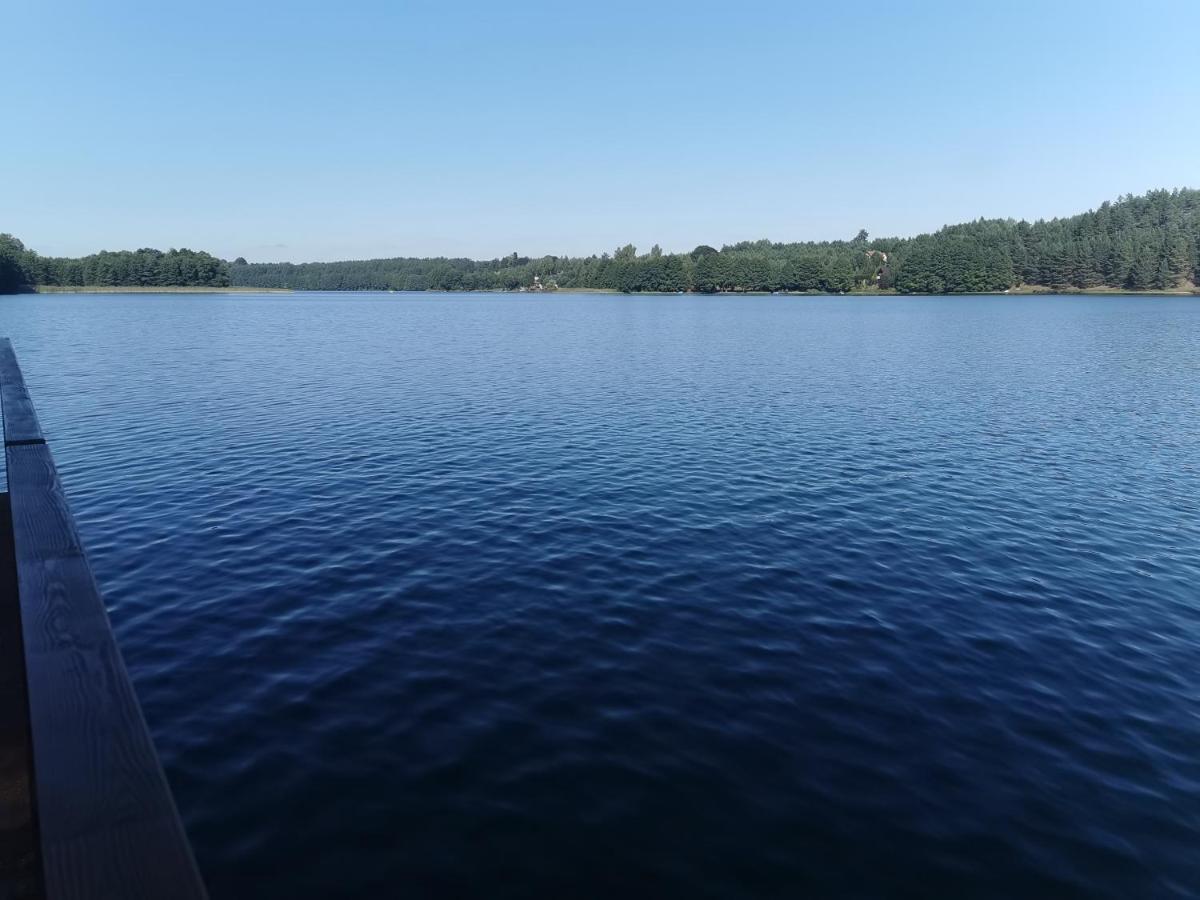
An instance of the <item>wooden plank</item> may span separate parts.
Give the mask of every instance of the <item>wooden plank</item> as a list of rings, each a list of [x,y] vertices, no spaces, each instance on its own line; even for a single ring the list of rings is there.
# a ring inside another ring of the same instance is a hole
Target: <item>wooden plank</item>
[[[56,844],[54,865],[58,884],[58,894],[48,894],[50,900],[58,896],[132,900],[170,900],[205,896],[198,877],[188,883],[182,882],[180,868],[166,861],[178,858],[179,848],[175,830],[179,820],[173,816],[162,820],[142,820]]]
[[[24,638],[36,797],[46,895],[51,900],[82,898],[205,898],[205,891],[167,783],[123,663],[48,447],[43,443],[8,443],[6,449],[22,632]],[[25,427],[24,409],[18,405],[18,427]],[[9,405],[4,408],[7,438]]]
[[[8,493],[0,493],[0,898],[7,900],[37,900],[44,896],[41,880],[41,865],[32,788],[33,783],[26,680]]]
[[[44,439],[32,400],[27,390],[10,341],[6,338],[0,338],[0,403],[3,407],[5,444],[36,443]]]

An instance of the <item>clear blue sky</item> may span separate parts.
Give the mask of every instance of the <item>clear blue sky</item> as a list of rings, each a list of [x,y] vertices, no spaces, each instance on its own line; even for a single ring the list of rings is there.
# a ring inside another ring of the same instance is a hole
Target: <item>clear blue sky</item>
[[[1126,192],[1200,184],[1199,2],[825,2],[660,3],[478,2],[76,2],[4,0],[5,129],[0,145],[0,226],[46,254],[80,254],[102,249],[184,246],[260,261],[427,255],[580,254],[658,242],[669,250],[764,237],[783,240],[917,233],[982,215],[1036,218],[1078,212]]]

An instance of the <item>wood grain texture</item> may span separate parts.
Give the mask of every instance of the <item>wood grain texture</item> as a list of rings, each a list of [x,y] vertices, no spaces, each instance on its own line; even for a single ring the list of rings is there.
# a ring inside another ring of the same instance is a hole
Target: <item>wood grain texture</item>
[[[206,894],[168,786],[122,660],[48,447],[43,443],[8,443],[6,450],[22,633],[24,638],[36,798],[46,895],[51,900],[82,898],[204,898]],[[5,390],[4,419],[8,435],[9,393],[26,394]],[[17,428],[27,428],[28,420],[19,404]],[[0,377],[10,377],[0,360]]]
[[[27,390],[10,341],[6,338],[0,338],[0,403],[3,407],[5,444],[42,442],[43,436],[34,406]]]
[[[0,900],[37,900],[44,897],[36,817],[34,811],[32,763],[25,668],[8,493],[0,493]]]

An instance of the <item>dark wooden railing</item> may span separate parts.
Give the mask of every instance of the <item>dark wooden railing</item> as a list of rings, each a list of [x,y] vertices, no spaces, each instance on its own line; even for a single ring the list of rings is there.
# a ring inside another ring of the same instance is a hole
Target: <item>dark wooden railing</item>
[[[50,900],[73,898],[204,898],[206,894],[168,786],[112,632],[109,620],[10,341],[0,339],[0,399],[2,403],[11,531],[11,553],[19,615],[0,615],[0,627],[20,627],[20,653],[25,669],[26,706],[11,697],[4,716],[25,718],[32,788],[25,793],[38,870],[33,876],[21,870],[10,894],[0,884],[0,896],[44,896]],[[16,635],[1,634],[0,646],[11,646]],[[26,893],[29,877],[35,877],[34,894]],[[19,752],[12,768],[19,782]]]

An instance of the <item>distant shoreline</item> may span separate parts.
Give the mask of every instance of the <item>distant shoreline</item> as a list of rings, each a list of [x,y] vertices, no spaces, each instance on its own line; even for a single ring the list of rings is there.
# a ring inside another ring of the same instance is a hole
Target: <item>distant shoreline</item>
[[[748,291],[686,292],[624,291],[602,288],[566,288],[544,291],[494,290],[429,290],[425,291],[376,289],[320,290],[234,286],[221,288],[197,286],[53,286],[35,286],[32,293],[49,294],[281,294],[469,294],[523,294],[549,297],[558,294],[574,294],[663,297],[676,296],[718,296],[727,297],[748,296],[835,297],[976,296],[1058,296],[1069,295],[1092,296],[1200,296],[1200,288],[1130,290],[1105,287],[1083,289],[1070,287],[1060,289],[1024,285],[1003,291],[955,292],[935,294],[903,293],[892,290],[861,290],[838,293],[815,291]]]
[[[1081,288],[1069,287],[1058,289],[1042,286],[1033,286],[1023,285],[1006,291],[992,292],[983,292],[1004,295],[1021,295],[1028,296],[1044,294],[1049,295],[1105,295],[1128,296],[1151,295],[1176,296],[1200,296],[1200,288],[1155,289],[1133,290],[1109,287]],[[972,294],[956,294],[968,296]]]
[[[702,243],[689,252],[664,253],[658,244],[640,256],[632,243],[599,255],[527,257],[516,253],[492,259],[398,257],[301,263],[250,263],[240,256],[231,261],[191,249],[102,251],[78,258],[41,256],[11,235],[0,233],[0,290],[69,293],[223,293],[294,291],[460,291],[549,293],[557,290],[589,293],[798,295],[973,294],[1049,294],[1175,296],[1200,294],[1200,252],[1194,239],[1200,224],[1200,190],[1179,189],[1126,196],[1079,215],[1048,220],[979,219],[911,237],[871,238],[863,228],[852,239],[797,242],[745,241],[716,248]]]
[[[904,293],[893,289],[855,290],[843,292],[811,291],[723,291],[711,292],[689,291],[681,294],[693,296],[781,296],[802,297],[806,296],[889,297],[922,296],[986,296],[1085,295],[1142,296],[1146,295],[1179,296],[1200,296],[1200,288],[1155,289],[1135,290],[1101,287],[1084,289],[1072,287],[1058,289],[1041,286],[1022,286],[1000,291],[954,292],[928,293],[916,292]],[[561,288],[556,293],[577,294],[604,294],[638,296],[679,296],[681,292],[623,291],[599,288]],[[523,293],[519,291],[475,291],[475,293]],[[465,291],[435,291],[435,293],[468,293]],[[334,290],[325,293],[339,293]],[[405,293],[422,293],[411,291]]]
[[[188,293],[211,294],[249,293],[294,293],[290,288],[242,287],[172,286],[76,286],[40,285],[34,287],[32,292],[45,294],[68,293],[116,294],[125,293]]]

